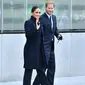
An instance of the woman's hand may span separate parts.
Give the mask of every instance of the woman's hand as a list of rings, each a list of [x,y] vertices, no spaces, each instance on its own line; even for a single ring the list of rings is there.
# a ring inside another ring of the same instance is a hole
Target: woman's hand
[[[38,30],[40,27],[39,17],[38,19],[37,17],[36,22],[36,29]]]

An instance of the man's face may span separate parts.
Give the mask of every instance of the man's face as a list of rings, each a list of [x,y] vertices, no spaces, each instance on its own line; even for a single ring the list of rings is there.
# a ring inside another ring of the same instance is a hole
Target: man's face
[[[54,10],[54,4],[50,3],[48,4],[47,5],[46,10],[47,14],[52,15],[52,14]]]

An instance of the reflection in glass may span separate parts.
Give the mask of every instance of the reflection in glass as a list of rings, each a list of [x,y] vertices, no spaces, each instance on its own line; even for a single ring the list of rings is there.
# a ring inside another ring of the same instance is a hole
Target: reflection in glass
[[[58,28],[61,29],[69,29],[69,22],[68,11],[66,10],[64,10],[61,15],[58,23]]]
[[[24,11],[26,11],[25,6],[25,1],[21,2],[23,1],[18,1],[18,2],[15,0],[9,0],[7,3],[6,0],[4,0],[3,3],[3,26],[4,30],[23,30],[24,29],[23,25],[26,15],[25,17],[26,12]]]
[[[31,9],[33,5],[38,5],[42,10],[44,2],[43,4],[42,2],[44,1],[36,0],[35,2],[31,0],[17,0],[19,1],[15,0],[3,0],[3,24],[4,30],[8,30],[11,31],[9,30],[13,31],[24,30],[24,25],[23,27],[24,23],[25,20],[30,18],[31,13]],[[37,2],[39,3],[36,3]]]
[[[64,1],[62,0],[63,1],[60,0],[55,1],[57,2],[55,9],[56,14],[57,18],[57,23],[58,29],[69,29],[69,25],[70,17],[69,15],[70,15],[69,11],[70,11],[69,5],[70,7],[69,1],[65,0]]]
[[[39,6],[41,10],[41,14],[45,12],[45,0],[3,0],[3,26],[3,30],[13,31],[17,31],[24,30],[24,22],[25,20],[30,18],[31,14],[31,10],[32,6],[37,5]],[[57,17],[57,21],[58,29],[72,29],[70,28],[75,29],[85,29],[85,6],[83,2],[83,0],[78,0],[80,1],[75,0],[72,0],[72,2],[71,4],[71,0],[70,1],[68,0],[54,0],[55,4],[55,8],[54,13]],[[0,0],[0,30],[1,28],[1,2],[2,0]],[[71,7],[72,5],[72,9],[71,11]],[[71,16],[72,13],[72,18]]]
[[[0,31],[1,29],[1,0],[0,2]]]
[[[81,0],[77,2],[79,3],[76,3],[77,0],[73,0],[72,9],[72,25],[73,29],[85,29],[85,4],[83,2],[85,1]]]

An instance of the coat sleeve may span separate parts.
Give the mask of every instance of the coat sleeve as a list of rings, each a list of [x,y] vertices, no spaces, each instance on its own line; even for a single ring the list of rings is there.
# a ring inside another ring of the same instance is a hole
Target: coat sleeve
[[[56,26],[54,31],[54,35],[58,38],[59,34],[58,27],[57,29],[57,24],[56,15],[55,18],[55,24]]]
[[[25,31],[26,37],[31,36],[37,32],[36,26],[35,28],[32,23],[29,21],[25,21],[24,25],[24,29]]]

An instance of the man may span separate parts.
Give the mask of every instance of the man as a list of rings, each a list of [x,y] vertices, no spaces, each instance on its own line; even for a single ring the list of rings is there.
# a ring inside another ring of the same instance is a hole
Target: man
[[[56,21],[56,17],[57,16],[53,15],[54,7],[55,7],[53,2],[51,1],[47,1],[46,5],[45,3],[45,8],[46,12],[45,13],[41,15],[41,22],[43,29],[43,33],[44,47],[46,60],[47,74],[47,85],[53,85],[54,81],[55,69],[55,62],[54,47],[54,34],[56,36],[58,40],[62,40],[62,37],[59,33],[57,27]],[[33,85],[39,85],[38,79],[39,81],[38,76],[39,75],[37,75]]]

